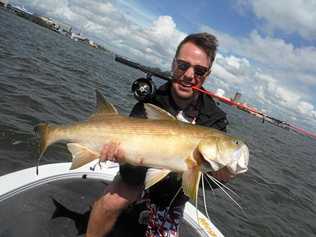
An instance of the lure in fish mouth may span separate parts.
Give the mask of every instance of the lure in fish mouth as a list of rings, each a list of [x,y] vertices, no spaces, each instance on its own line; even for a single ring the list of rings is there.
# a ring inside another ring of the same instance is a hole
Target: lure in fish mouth
[[[67,143],[68,148],[73,157],[71,169],[76,169],[100,157],[101,150],[105,144],[117,143],[124,154],[124,158],[119,163],[128,163],[137,166],[145,166],[149,168],[145,179],[145,188],[148,188],[158,182],[171,172],[176,172],[182,175],[182,187],[186,195],[193,200],[196,200],[202,172],[213,171],[226,167],[235,175],[246,172],[249,158],[249,152],[247,146],[240,140],[215,129],[181,122],[166,111],[152,104],[144,104],[145,111],[148,119],[127,117],[120,115],[115,107],[106,101],[100,93],[96,91],[97,105],[97,112],[85,121],[63,125],[39,124],[35,129],[40,136],[40,158],[44,155],[45,151],[51,144],[62,141]]]

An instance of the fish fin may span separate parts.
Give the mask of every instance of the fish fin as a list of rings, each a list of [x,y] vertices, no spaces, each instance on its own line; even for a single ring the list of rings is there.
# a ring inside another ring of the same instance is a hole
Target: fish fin
[[[193,201],[197,200],[198,191],[199,187],[200,177],[201,179],[201,173],[198,165],[197,167],[192,168],[189,170],[184,172],[182,176],[182,185],[184,194],[190,198]]]
[[[68,143],[67,146],[68,149],[72,155],[73,159],[72,160],[72,164],[70,169],[75,169],[80,167],[94,160],[99,158],[99,154],[80,144],[76,143]]]
[[[119,114],[118,111],[114,105],[106,101],[106,100],[102,94],[97,90],[96,91],[96,114],[117,114],[115,115]]]
[[[40,137],[39,150],[39,159],[43,156],[48,146],[47,140],[48,142],[49,127],[47,123],[39,123],[34,129],[35,133]]]
[[[147,189],[149,188],[160,181],[170,173],[172,171],[165,169],[159,169],[149,168],[147,171],[145,181],[145,189]]]
[[[66,217],[67,210],[65,206],[64,206],[56,200],[57,199],[52,198],[53,203],[55,207],[55,210],[51,218],[52,219],[54,219],[60,217]]]
[[[149,103],[145,103],[144,106],[145,112],[148,119],[166,120],[176,120],[176,119],[173,115],[157,106]]]

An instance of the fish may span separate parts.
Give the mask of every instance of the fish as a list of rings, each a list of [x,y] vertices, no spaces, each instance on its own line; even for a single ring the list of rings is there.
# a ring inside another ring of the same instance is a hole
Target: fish
[[[234,175],[246,172],[248,168],[249,152],[247,145],[239,139],[216,129],[182,122],[178,120],[168,112],[153,104],[145,103],[144,108],[148,118],[138,118],[121,115],[113,104],[107,102],[101,93],[96,90],[96,98],[97,110],[87,120],[60,125],[41,123],[35,127],[35,132],[40,135],[39,150],[39,159],[43,157],[48,147],[56,142],[64,142],[72,155],[72,164],[70,169],[76,169],[94,160],[99,159],[102,148],[106,144],[116,144],[123,151],[124,157],[118,162],[122,164],[127,163],[136,166],[144,166],[149,168],[146,175],[145,184],[145,190],[161,180],[171,172],[177,172],[182,179],[182,187],[185,195],[194,201],[197,199],[199,185],[202,173],[213,172],[225,167]]]

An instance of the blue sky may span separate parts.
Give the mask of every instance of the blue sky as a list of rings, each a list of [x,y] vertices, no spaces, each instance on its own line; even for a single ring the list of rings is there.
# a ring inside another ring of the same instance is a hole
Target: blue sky
[[[232,4],[228,1],[215,0],[211,1],[205,0],[198,1],[198,4],[193,4],[196,2],[191,0],[175,1],[155,1],[151,0],[147,1],[141,0],[135,1],[138,5],[143,7],[153,15],[157,17],[161,15],[168,15],[172,16],[179,29],[188,33],[195,32],[198,27],[203,24],[216,25],[218,30],[239,35],[249,31],[253,26],[252,18],[245,15],[242,19]],[[238,25],[237,22],[230,20],[238,18]]]
[[[12,0],[11,3],[23,5],[28,9],[67,23],[71,25],[76,29],[80,29],[81,33],[116,52],[145,64],[158,66],[168,70],[177,45],[188,33],[205,31],[213,34],[218,38],[220,46],[211,77],[206,83],[207,89],[224,91],[226,96],[231,97],[237,90],[242,92],[244,101],[255,106],[271,115],[316,132],[316,26],[316,7],[315,0],[280,0],[276,1],[256,0],[184,0],[180,1],[170,0],[90,0],[89,2],[81,0]]]

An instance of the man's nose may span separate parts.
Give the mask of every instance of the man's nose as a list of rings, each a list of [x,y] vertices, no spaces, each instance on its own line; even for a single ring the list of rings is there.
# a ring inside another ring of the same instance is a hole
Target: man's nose
[[[194,69],[191,65],[185,72],[184,76],[188,78],[189,78],[193,79],[194,77]]]

